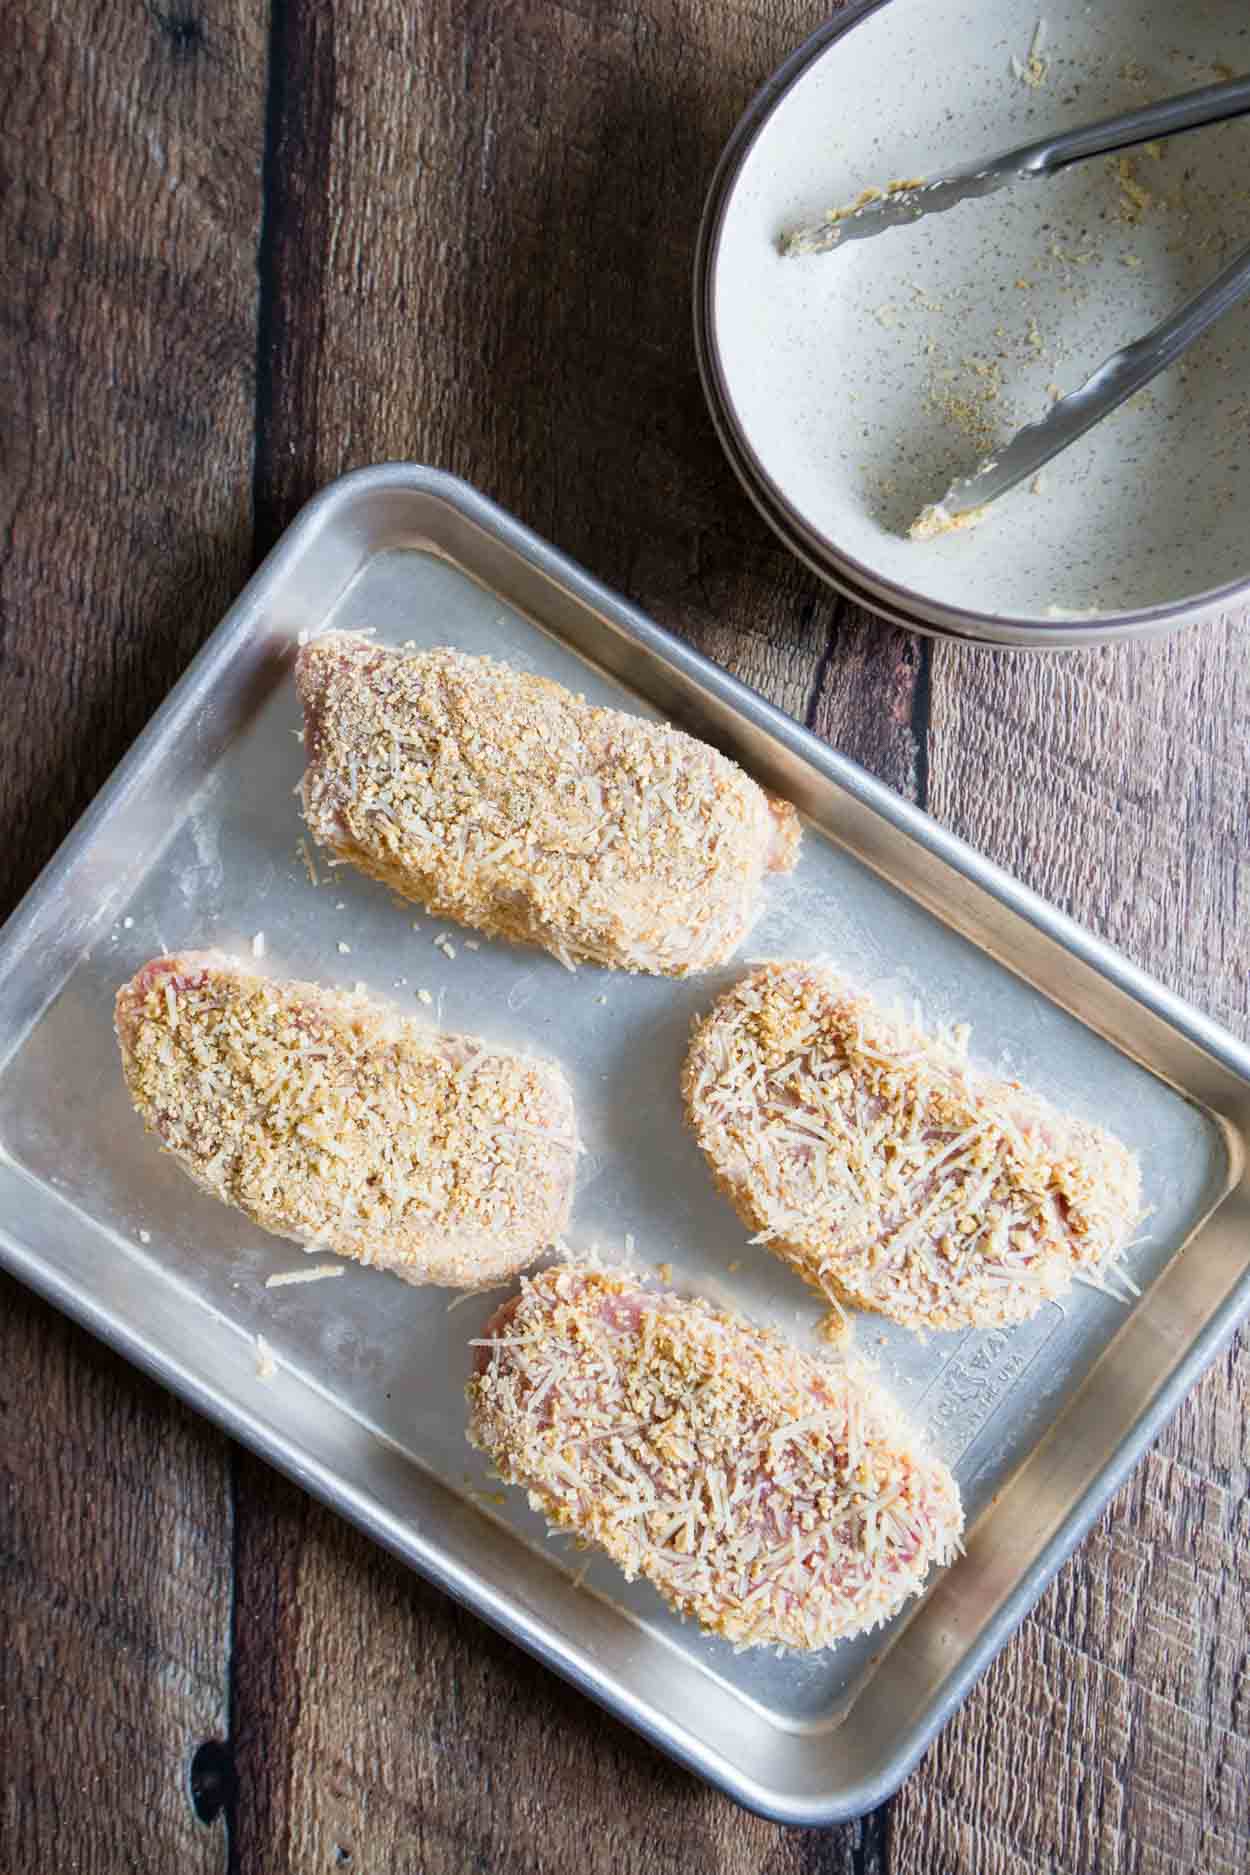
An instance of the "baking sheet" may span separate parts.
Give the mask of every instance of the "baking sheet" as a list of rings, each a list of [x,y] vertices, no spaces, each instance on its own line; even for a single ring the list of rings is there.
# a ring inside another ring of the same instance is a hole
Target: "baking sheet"
[[[128,837],[111,851],[110,823],[91,829],[76,855],[76,882],[61,893],[57,942],[46,949],[46,1006],[1,1010],[8,1055],[0,1072],[0,1144],[16,1184],[52,1196],[98,1242],[96,1272],[126,1298],[122,1331],[150,1296],[237,1340],[246,1412],[268,1413],[270,1390],[254,1371],[250,1344],[261,1334],[290,1378],[332,1408],[359,1442],[375,1441],[470,1504],[468,1557],[489,1520],[532,1557],[520,1575],[560,1570],[580,1580],[570,1619],[592,1600],[616,1627],[626,1623],[706,1686],[731,1737],[735,1710],[781,1739],[832,1731],[888,1658],[889,1630],[807,1659],[734,1651],[672,1616],[643,1583],[627,1586],[606,1561],[549,1537],[519,1493],[504,1493],[463,1438],[467,1349],[504,1291],[466,1299],[351,1266],[335,1282],[265,1289],[266,1277],[309,1265],[299,1247],[265,1235],[199,1192],[157,1151],[132,1113],[118,1071],[110,1008],[116,987],[154,953],[216,944],[248,959],[263,932],[263,968],[338,985],[360,984],[433,1024],[561,1059],[574,1085],[585,1152],[569,1243],[650,1270],[671,1264],[673,1280],[819,1347],[820,1300],[747,1234],[715,1191],[679,1113],[678,1073],[691,1023],[749,958],[826,957],[879,996],[915,1002],[930,1022],[970,1019],[972,1054],[1115,1130],[1140,1154],[1152,1213],[1126,1264],[1146,1300],[1125,1305],[1085,1287],[1013,1330],[932,1336],[927,1341],[869,1315],[858,1317],[857,1345],[955,1468],[971,1523],[1031,1453],[1133,1312],[1149,1306],[1151,1286],[1226,1193],[1238,1171],[1236,1134],[1219,1118],[1105,1039],[864,862],[830,793],[821,820],[809,819],[796,874],[771,884],[764,916],[733,966],[688,983],[580,969],[442,923],[345,867],[332,868],[305,837],[294,793],[304,759],[289,675],[297,635],[327,627],[372,630],[380,643],[449,644],[555,678],[596,700],[641,712],[659,712],[502,594],[471,556],[382,527],[339,589],[288,564],[222,670],[192,673],[204,704],[198,716],[155,732],[130,782]],[[150,843],[135,845],[134,812],[147,805]],[[952,873],[946,910],[953,915],[964,888]],[[822,1814],[834,1814],[833,1759]]]

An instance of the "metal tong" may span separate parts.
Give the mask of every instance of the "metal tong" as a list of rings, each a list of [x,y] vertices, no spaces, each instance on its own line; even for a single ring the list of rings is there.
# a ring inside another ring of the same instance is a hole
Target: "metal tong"
[[[897,182],[782,238],[781,252],[789,257],[828,253],[848,241],[868,238],[1021,182],[1052,175],[1074,163],[1250,113],[1250,77],[1239,77],[1030,143],[935,179]],[[1022,429],[996,457],[953,485],[940,500],[926,508],[910,532],[922,540],[972,523],[989,504],[1041,468],[1186,352],[1215,322],[1250,293],[1250,250],[1247,246],[1210,283],[1158,326],[1103,362],[1078,390],[1057,401],[1045,418]]]

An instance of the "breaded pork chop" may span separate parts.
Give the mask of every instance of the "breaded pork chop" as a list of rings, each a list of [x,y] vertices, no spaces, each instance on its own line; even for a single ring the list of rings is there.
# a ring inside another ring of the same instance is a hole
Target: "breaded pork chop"
[[[957,1046],[923,1034],[821,968],[788,961],[756,967],[725,994],[695,1031],[682,1082],[688,1117],[718,1184],[762,1242],[830,1298],[878,1311],[912,1327],[946,1329],[1016,1322],[1068,1290],[1073,1275],[1114,1265],[1140,1214],[1140,1175],[1136,1158],[1111,1133],[1058,1111],[1038,1095],[971,1067]]]
[[[628,1578],[645,1577],[671,1607],[740,1646],[777,1645],[815,1650],[885,1622],[922,1586],[929,1568],[951,1558],[963,1523],[957,1488],[947,1467],[927,1454],[877,1384],[795,1350],[777,1335],[709,1305],[645,1287],[630,1273],[558,1265],[524,1281],[520,1297],[504,1305],[478,1342],[477,1368],[469,1384],[469,1437],[550,1523],[607,1553]]]
[[[116,1025],[129,1094],[147,1126],[197,1183],[266,1230],[394,1271],[409,1282],[476,1288],[504,1281],[554,1242],[566,1224],[571,1206],[577,1145],[571,1092],[556,1064],[494,1049],[474,1038],[440,1034],[360,995],[264,977],[215,952],[190,952],[150,961],[117,993]]]
[[[438,915],[504,938],[542,946],[568,964],[581,960],[637,971],[683,977],[728,959],[758,914],[764,875],[794,866],[800,835],[794,808],[769,797],[726,757],[679,731],[618,710],[593,707],[550,680],[513,671],[501,663],[443,648],[409,655],[333,632],[308,643],[298,654],[296,680],[305,716],[306,771],[301,791],[306,821],[319,843]]]

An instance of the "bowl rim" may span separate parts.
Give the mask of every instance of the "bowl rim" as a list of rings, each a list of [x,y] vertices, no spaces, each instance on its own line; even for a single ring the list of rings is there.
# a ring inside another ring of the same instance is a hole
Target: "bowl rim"
[[[922,592],[878,574],[810,525],[767,471],[754,448],[734,402],[724,370],[714,305],[716,273],[725,220],[737,180],[760,135],[791,90],[838,41],[888,4],[891,0],[852,0],[799,44],[750,99],[721,153],[708,190],[696,238],[693,274],[694,338],[698,370],[715,429],[735,471],[755,506],[789,549],[822,578],[856,602],[909,629],[974,643],[1057,649],[1159,635],[1195,622],[1250,595],[1250,569],[1238,580],[1157,605],[1103,612],[1095,619],[995,613],[930,599]]]

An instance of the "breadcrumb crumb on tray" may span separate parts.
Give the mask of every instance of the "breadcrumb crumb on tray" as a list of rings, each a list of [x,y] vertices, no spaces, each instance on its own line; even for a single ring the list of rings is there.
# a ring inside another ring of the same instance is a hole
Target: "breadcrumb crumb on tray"
[[[305,1270],[292,1270],[273,1273],[266,1279],[265,1288],[269,1289],[314,1283],[342,1276],[345,1272],[345,1265],[324,1265]]]

